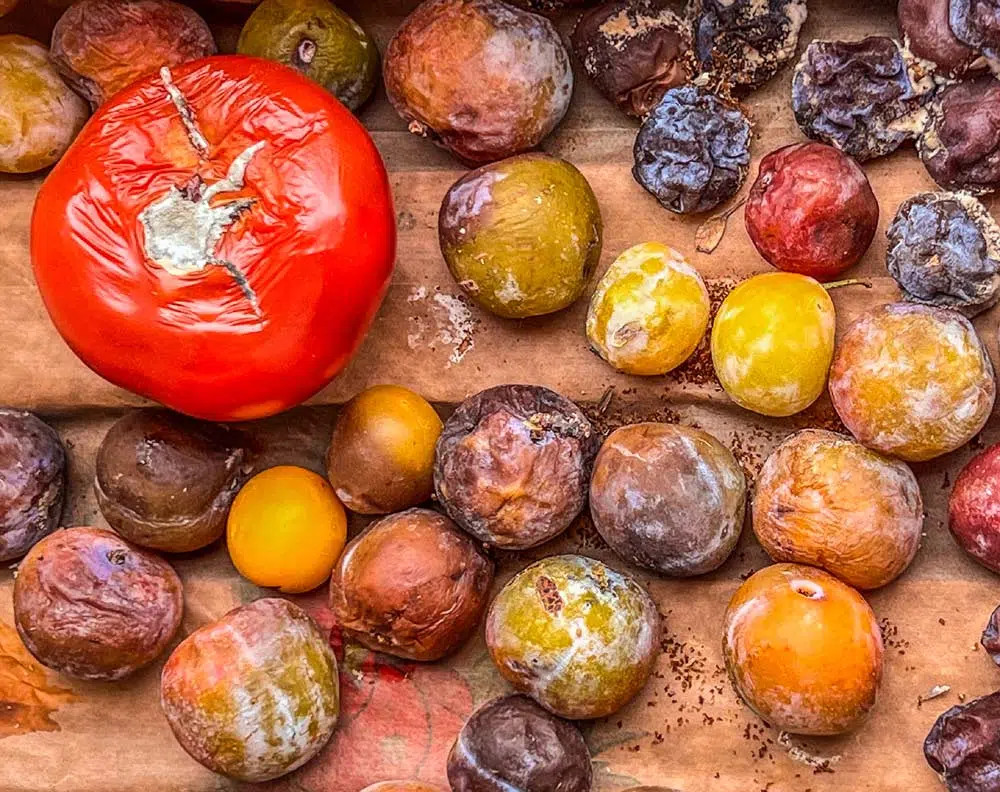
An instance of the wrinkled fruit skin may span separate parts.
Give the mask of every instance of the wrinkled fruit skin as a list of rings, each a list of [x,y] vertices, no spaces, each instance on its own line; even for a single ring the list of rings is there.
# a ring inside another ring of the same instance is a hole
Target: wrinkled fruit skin
[[[622,559],[665,575],[683,577],[705,574],[720,567],[734,550],[743,526],[747,492],[745,474],[731,452],[709,433],[688,427],[659,423],[644,423],[619,428],[608,437],[596,458],[590,492],[591,516],[599,533]]]
[[[633,177],[668,210],[682,215],[709,211],[735,195],[745,181],[750,159],[751,123],[738,107],[727,104],[703,88],[689,85],[669,90],[641,125],[634,146]]]
[[[641,119],[658,105],[666,91],[687,82],[696,72],[690,22],[680,17],[657,0],[611,0],[583,14],[572,33],[572,47],[584,70],[599,91],[627,115]]]
[[[833,735],[846,733],[860,725],[874,705],[882,676],[883,642],[874,613],[859,593],[820,569],[792,564],[777,564],[756,572],[735,593],[726,611],[723,649],[728,673],[742,699],[762,720],[779,730],[801,735]]]
[[[725,85],[744,90],[752,90],[770,79],[795,55],[801,29],[807,17],[807,0],[731,0],[693,0],[696,49],[701,69],[721,78]]]
[[[963,469],[956,480],[949,499],[949,528],[958,545],[976,560],[993,571],[1000,573],[1000,445],[994,445],[975,456]]]
[[[924,755],[931,768],[940,775],[949,792],[987,792],[995,786],[993,781],[1000,772],[1000,691],[948,709],[935,722],[924,743]]]
[[[555,717],[525,695],[510,695],[490,701],[474,712],[462,729],[448,757],[447,772],[452,792],[591,792],[593,773],[590,754],[582,736],[575,726]]]
[[[798,413],[810,406],[823,392],[834,351],[835,309],[828,293],[817,281],[802,275],[789,273],[766,273],[743,281],[726,297],[715,317],[711,339],[712,360],[717,377],[730,398],[746,409],[768,416],[783,417]]]
[[[898,0],[897,15],[900,34],[914,55],[932,62],[949,76],[960,76],[970,69],[976,61],[979,54],[976,49],[967,45],[954,34],[949,23],[949,10],[950,0]]]
[[[85,364],[113,383],[186,414],[214,421],[251,420],[289,409],[318,391],[343,369],[362,340],[380,304],[394,266],[396,222],[385,165],[366,130],[332,95],[310,80],[279,64],[238,55],[202,59],[136,82],[105,102],[38,193],[32,220],[31,256],[36,282],[56,328]],[[175,101],[191,109],[197,134],[188,129]]]
[[[624,706],[643,688],[653,668],[658,651],[660,620],[654,601],[634,580],[592,559],[572,554],[547,558],[532,565],[513,578],[493,600],[486,622],[486,644],[502,676],[520,691],[528,694],[549,711],[567,719],[592,719],[607,716]]]
[[[166,410],[135,410],[126,414],[110,428],[98,450],[94,488],[99,508],[111,527],[130,542],[154,550],[177,553],[194,551],[212,543],[223,535],[231,503],[250,474],[250,452],[242,436],[221,426],[192,420]]]
[[[175,67],[192,60],[215,54],[216,45],[209,27],[195,11],[172,0],[79,0],[67,9],[53,30],[51,54],[53,62],[66,81],[96,108],[112,95],[139,79],[157,72],[162,66]]]
[[[855,161],[831,146],[812,142],[791,145],[770,153],[761,161],[759,174],[751,189],[745,208],[747,232],[762,257],[778,269],[807,275],[822,281],[834,278],[857,263],[869,248],[877,230],[880,207],[863,170]]]
[[[65,84],[50,61],[45,47],[26,37],[10,34],[0,36],[0,173],[28,173],[40,170],[57,162],[81,129],[88,117],[87,104]]]
[[[623,252],[603,275],[591,300],[586,323],[587,336],[593,350],[616,369],[630,374],[650,376],[665,374],[683,364],[695,351],[706,332],[710,316],[710,301],[707,289],[698,271],[678,252],[662,244],[651,242],[637,245]]]
[[[416,506],[430,499],[433,491],[433,466],[435,449],[443,424],[432,406],[418,394],[398,386],[382,385],[367,389],[350,401],[339,414],[326,457],[327,475],[338,497],[348,509],[360,514],[385,514]]]
[[[994,0],[949,0],[949,23],[956,36],[965,43],[982,49],[985,54],[994,59],[1000,54],[1000,8]]]
[[[971,440],[985,425],[994,404],[996,389],[992,364],[986,350],[970,322],[956,311],[911,304],[897,303],[879,307],[858,318],[840,341],[830,372],[829,389],[833,404],[843,423],[860,442],[876,451],[908,461],[925,461],[953,451]]]
[[[911,63],[896,41],[885,37],[873,36],[857,42],[815,41],[808,46],[795,70],[792,89],[792,105],[797,122],[807,136],[833,146],[861,162],[891,153],[905,141],[916,136],[915,118],[935,86],[929,76],[918,80],[911,72]]]
[[[65,498],[66,470],[66,453],[59,437],[54,430],[31,413],[0,408],[0,563],[11,561],[25,555],[36,542],[53,532],[59,525]]]
[[[414,134],[428,137],[467,163],[478,164],[495,161],[534,148],[558,125],[568,108],[574,84],[568,54],[555,28],[547,19],[495,0],[425,0],[404,22],[388,45],[383,71],[388,98]]]
[[[242,606],[192,633],[174,650],[164,667],[161,678],[161,706],[175,736],[187,753],[212,771],[240,781],[261,782],[277,778],[305,764],[329,741],[339,715],[339,688],[337,662],[324,634],[301,608],[285,600],[270,597]]]
[[[472,299],[491,313],[506,318],[523,318],[551,313],[569,306],[581,296],[599,263],[602,246],[603,223],[597,199],[583,174],[569,162],[542,154],[525,154],[487,165],[466,174],[449,188],[439,211],[439,239],[442,253],[453,277]]]
[[[966,193],[923,193],[904,201],[886,232],[888,238],[887,269],[899,285],[906,301],[954,309],[971,318],[992,307],[1000,298],[1000,227],[982,203]]]
[[[981,636],[980,643],[989,654],[995,664],[1000,665],[1000,606],[991,613],[991,615],[988,623]]]
[[[151,663],[166,649],[179,628],[183,612],[183,593],[180,579],[169,564],[153,554],[131,545],[107,529],[80,527],[58,531],[37,544],[20,563],[14,585],[14,617],[17,631],[28,650],[44,665],[68,676],[88,680],[118,680]]]
[[[439,502],[458,525],[485,543],[505,549],[526,549],[543,543],[564,532],[583,509],[594,458],[600,442],[597,432],[575,404],[547,388],[527,385],[506,385],[488,389],[464,401],[447,421],[438,444],[435,465],[435,490]]]
[[[923,522],[923,504],[918,482],[907,464],[874,453],[846,436],[822,430],[808,429],[792,435],[769,456],[757,479],[753,504],[753,529],[760,543],[774,560],[819,566],[855,588],[874,589],[890,583],[907,568],[919,547]]]
[[[430,510],[414,509],[387,517],[372,526],[349,544],[332,573],[329,598],[336,622],[347,635],[372,650],[418,661],[435,661],[458,649],[478,626],[493,579],[493,565],[470,538],[461,532],[448,518]]]
[[[333,94],[351,111],[357,111],[370,97],[378,80],[379,55],[375,42],[354,20],[327,0],[264,0],[249,18],[241,32],[236,50],[243,54],[271,59],[291,67],[322,85]]]
[[[920,157],[932,178],[945,189],[960,190],[976,195],[994,192],[1000,187],[1000,81],[991,75],[947,86],[940,91],[930,105],[929,121],[918,140]]]

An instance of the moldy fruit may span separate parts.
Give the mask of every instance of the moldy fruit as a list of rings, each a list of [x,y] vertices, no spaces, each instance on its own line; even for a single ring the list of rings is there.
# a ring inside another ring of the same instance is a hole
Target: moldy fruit
[[[991,0],[949,0],[949,23],[956,36],[965,43],[982,49],[987,56],[995,60],[1000,56],[1000,8]]]
[[[868,249],[876,233],[879,216],[879,205],[863,170],[855,161],[831,146],[813,142],[789,145],[768,154],[761,162],[758,176],[751,189],[745,208],[746,227],[751,240],[764,259],[781,270],[807,275],[822,281],[834,278],[858,262]]]
[[[59,525],[65,497],[66,453],[56,432],[33,414],[16,410],[0,409],[0,562],[9,562],[22,556],[37,542],[54,531]]]
[[[591,792],[593,772],[591,757],[583,737],[575,726],[555,717],[525,695],[509,695],[486,703],[473,713],[460,732],[448,757],[447,772],[452,792]]]
[[[596,457],[590,492],[591,515],[596,529],[618,555],[628,562],[671,576],[684,577],[705,574],[721,566],[733,551],[743,528],[747,489],[744,473],[732,453],[710,434],[694,428],[659,423],[644,423],[617,428],[607,439]]]
[[[19,565],[13,595],[15,625],[27,649],[44,665],[72,677],[90,680],[118,680],[155,660],[168,646],[180,626],[183,610],[182,582],[169,564],[151,553],[128,544],[111,530],[80,527],[58,531],[36,544]]]
[[[242,435],[218,425],[196,421],[166,410],[133,410],[117,421],[108,431],[97,453],[94,488],[99,508],[111,527],[132,543],[163,552],[190,552],[207,546],[223,535],[231,503],[250,473],[249,450]]]
[[[652,670],[658,652],[660,621],[654,601],[633,579],[590,558],[574,555],[548,557],[528,567],[509,581],[493,601],[486,622],[486,644],[500,672],[517,690],[527,693],[552,713],[571,719],[592,719],[607,716],[624,706],[642,689]]]
[[[845,436],[819,429],[807,429],[790,436],[768,457],[757,479],[753,504],[753,529],[760,543],[774,560],[808,564],[824,569],[856,588],[871,589],[886,585],[902,573],[911,562],[919,546],[923,524],[923,503],[917,479],[905,463],[881,456]]]
[[[874,706],[882,675],[883,641],[874,613],[859,593],[830,575],[813,567],[790,564],[776,564],[754,573],[735,593],[726,611],[723,649],[728,672],[741,698],[759,717],[778,730],[805,735],[837,735],[855,729]]]
[[[48,49],[23,35],[0,35],[0,173],[30,173],[47,167],[58,161],[87,120],[88,110],[86,103],[65,84],[50,61]]]
[[[487,165],[466,174],[448,190],[439,212],[439,238],[443,256],[456,282],[483,308],[504,318],[521,318],[551,313],[565,308],[579,298],[589,282],[600,259],[602,240],[602,219],[596,197],[584,176],[569,162],[542,154],[525,154]]]
[[[971,323],[957,311],[899,303],[879,307],[858,318],[840,341],[830,373],[829,388],[834,407],[846,427],[863,445],[907,461],[925,461],[953,451],[972,439],[986,423],[993,407],[996,389],[993,368],[987,352]]]
[[[402,24],[388,46],[383,70],[388,98],[414,134],[429,137],[465,162],[478,164],[493,161],[532,149],[554,129],[569,108],[573,85],[569,56],[556,29],[547,19],[496,0],[425,0]]]
[[[710,302],[707,289],[700,275],[681,254],[663,244],[651,242],[637,245],[623,252],[603,275],[591,300],[586,323],[586,332],[592,348],[616,369],[633,375],[661,375],[678,367],[690,357],[704,337],[710,317]]]
[[[435,661],[459,648],[479,624],[493,579],[493,565],[472,539],[463,533],[446,517],[431,510],[413,509],[379,520],[349,544],[332,575],[330,591],[331,610],[345,634],[372,650],[418,661]]]
[[[194,759],[213,771],[243,782],[263,782],[282,776],[306,763],[329,741],[339,716],[339,687],[337,662],[324,633],[300,607],[286,600],[271,597],[237,608],[216,621],[197,630],[180,643],[165,664],[161,678],[161,704],[167,720],[178,742]]]
[[[947,75],[957,77],[962,75],[976,64],[979,57],[979,52],[956,37],[949,23],[949,10],[950,0],[899,0],[897,10],[899,30],[905,44],[914,55],[932,63]]]
[[[991,570],[1000,573],[1000,445],[993,445],[975,456],[963,469],[956,480],[949,499],[949,528],[957,543],[975,559]]]
[[[338,416],[326,458],[327,475],[339,499],[349,509],[360,514],[386,514],[418,505],[431,498],[433,490],[433,468],[435,447],[442,429],[442,422],[432,406],[418,394],[400,386],[380,385],[361,392],[346,405]]]
[[[264,0],[255,10],[242,29],[237,46],[239,53],[271,59],[292,67],[325,87],[352,111],[358,110],[371,96],[378,78],[378,52],[375,43],[361,26],[328,0]]]
[[[744,280],[726,297],[715,317],[711,339],[712,360],[718,379],[729,396],[741,407],[764,415],[782,417],[795,414],[809,407],[823,393],[834,349],[835,309],[827,291],[815,280],[803,275],[788,273],[767,273]]]
[[[438,444],[435,465],[435,492],[446,512],[460,526],[481,541],[506,549],[524,549],[537,546],[561,534],[584,509],[593,460],[599,445],[598,434],[577,405],[545,387],[525,385],[507,385],[487,389],[464,401],[447,421]]]
[[[1000,691],[953,707],[939,716],[924,742],[924,755],[931,768],[940,775],[949,792],[989,792],[995,785],[994,780],[1000,773]]]

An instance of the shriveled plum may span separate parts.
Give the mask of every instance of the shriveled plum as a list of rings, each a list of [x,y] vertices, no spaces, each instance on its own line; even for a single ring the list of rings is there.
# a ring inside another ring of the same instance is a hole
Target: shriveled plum
[[[980,49],[991,58],[996,59],[1000,56],[1000,5],[994,0],[949,0],[949,24],[956,36],[965,43]]]
[[[977,49],[968,45],[956,36],[949,23],[949,0],[899,0],[897,10],[899,31],[904,43],[915,56],[929,61],[950,76],[960,76],[969,70],[979,59],[979,53]]]
[[[58,531],[35,545],[20,564],[14,586],[14,623],[26,647],[42,664],[73,677],[92,680],[117,680],[154,661],[167,647],[180,626],[183,609],[182,583],[170,565],[153,554],[129,544],[111,530],[80,527]]]
[[[948,709],[935,722],[924,743],[924,755],[931,768],[940,775],[949,792],[991,792],[995,787],[994,779],[1000,775],[1000,691]]]
[[[860,41],[814,41],[808,46],[795,70],[792,88],[792,105],[797,122],[807,136],[834,146],[861,162],[889,154],[907,140],[916,137],[921,109],[932,95],[935,86],[932,78],[915,66],[912,58],[892,38],[872,36]]]
[[[949,498],[949,528],[954,538],[961,548],[977,561],[995,572],[1000,573],[1000,444],[996,444],[975,455],[962,470],[956,480]]]
[[[611,0],[585,13],[578,22],[572,35],[573,48],[585,71],[599,91],[627,115],[642,118],[661,101],[665,92],[686,82],[694,75],[696,68],[690,22],[670,9],[660,0]]]
[[[751,123],[741,110],[701,87],[687,85],[668,91],[642,124],[635,141],[633,177],[668,210],[681,214],[707,212],[738,193],[745,180],[750,160]]]
[[[967,193],[923,193],[904,201],[886,232],[888,238],[887,267],[908,301],[954,309],[971,318],[993,306],[1000,298],[1000,227],[983,204]]]
[[[543,543],[564,532],[584,507],[593,460],[599,445],[598,434],[581,410],[571,401],[544,387],[525,385],[506,385],[488,389],[465,400],[447,421],[438,444],[435,465],[435,489],[439,501],[456,524],[485,543],[508,549],[526,549]]]

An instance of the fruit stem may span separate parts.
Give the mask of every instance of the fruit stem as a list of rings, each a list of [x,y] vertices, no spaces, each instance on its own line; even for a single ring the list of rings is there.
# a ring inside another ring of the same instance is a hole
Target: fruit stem
[[[859,279],[843,279],[845,280],[836,281],[822,284],[827,291],[844,287],[859,285],[867,289],[871,289],[873,286],[871,282]]]

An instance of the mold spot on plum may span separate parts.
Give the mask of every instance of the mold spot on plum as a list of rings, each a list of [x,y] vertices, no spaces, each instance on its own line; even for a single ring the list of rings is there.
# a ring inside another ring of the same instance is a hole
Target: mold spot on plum
[[[536,587],[544,608],[547,612],[554,615],[559,613],[562,609],[563,605],[563,601],[556,584],[550,577],[542,576],[537,580]]]
[[[107,558],[110,563],[116,566],[123,566],[127,558],[127,554],[125,550],[117,549],[107,553]]]

